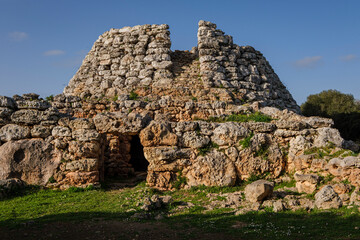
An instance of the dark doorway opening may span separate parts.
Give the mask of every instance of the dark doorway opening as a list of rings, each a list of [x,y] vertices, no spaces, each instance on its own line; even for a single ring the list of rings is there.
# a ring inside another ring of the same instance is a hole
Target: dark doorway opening
[[[146,172],[148,167],[149,163],[144,156],[143,147],[140,142],[140,139],[138,135],[133,135],[130,144],[131,144],[130,153],[131,157],[130,162],[129,162],[134,169],[135,172]]]

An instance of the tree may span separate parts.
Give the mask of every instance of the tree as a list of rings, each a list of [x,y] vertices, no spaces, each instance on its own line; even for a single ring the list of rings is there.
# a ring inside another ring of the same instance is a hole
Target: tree
[[[339,130],[342,137],[349,140],[360,141],[360,104],[359,100],[354,99],[353,95],[349,94],[345,94],[335,90],[322,91],[322,92],[318,94],[309,95],[306,102],[301,105],[301,109],[302,113],[306,116],[316,116],[332,118],[334,121],[334,126]]]

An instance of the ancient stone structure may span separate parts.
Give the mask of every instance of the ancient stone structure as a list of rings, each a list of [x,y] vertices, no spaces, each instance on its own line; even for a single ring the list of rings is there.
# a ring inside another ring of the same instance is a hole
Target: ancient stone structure
[[[207,112],[205,103],[221,101],[230,104],[240,105],[249,102],[257,101],[263,106],[273,106],[282,109],[289,109],[299,113],[298,106],[262,54],[250,46],[240,47],[232,43],[232,37],[224,34],[221,30],[216,29],[216,25],[210,22],[200,21],[198,33],[198,46],[193,48],[191,52],[171,51],[170,35],[167,25],[147,25],[114,29],[101,35],[85,58],[81,67],[64,90],[65,95],[74,95],[83,98],[87,97],[95,99],[106,97],[112,98],[116,96],[127,95],[131,92],[136,92],[143,99],[151,102],[160,100],[162,96],[166,96],[163,102],[170,98],[173,102],[166,103],[167,107],[177,106],[177,101],[186,102]],[[196,98],[196,103],[190,102]]]
[[[295,175],[298,191],[310,193],[317,190],[319,178],[310,174],[315,173],[324,176],[331,176],[338,182],[347,179],[353,186],[360,186],[360,158],[350,150],[358,151],[358,146],[341,138],[330,119],[300,116],[298,106],[262,54],[249,46],[241,47],[233,43],[231,36],[227,36],[211,22],[199,21],[198,46],[189,51],[170,51],[171,44],[167,25],[145,25],[111,30],[100,36],[63,93],[46,102],[34,94],[0,98],[0,180],[18,178],[30,184],[46,185],[52,187],[85,186],[98,183],[110,177],[127,178],[145,173],[148,186],[163,189],[201,185],[214,186],[232,186],[254,175],[269,179],[276,179],[285,174]],[[335,187],[319,193],[317,205],[322,206],[329,191],[339,207],[341,199],[334,194],[340,187]],[[278,201],[276,208],[281,209],[283,205]]]

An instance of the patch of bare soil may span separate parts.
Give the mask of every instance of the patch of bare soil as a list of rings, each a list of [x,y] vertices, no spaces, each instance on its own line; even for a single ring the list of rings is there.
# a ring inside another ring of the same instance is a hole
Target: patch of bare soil
[[[238,239],[223,233],[210,233],[194,228],[176,226],[176,229],[165,223],[161,222],[133,222],[109,220],[100,220],[96,220],[77,222],[53,222],[40,225],[34,224],[28,224],[15,229],[0,227],[0,239],[5,240],[32,240],[65,239],[73,240],[77,239],[86,240],[103,240],[134,239],[159,240],[172,239],[170,240],[195,239],[213,240],[224,239],[230,240],[234,239]]]

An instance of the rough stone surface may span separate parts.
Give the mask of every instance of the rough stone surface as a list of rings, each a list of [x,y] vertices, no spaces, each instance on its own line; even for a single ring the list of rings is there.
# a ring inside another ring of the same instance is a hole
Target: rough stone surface
[[[322,209],[339,208],[342,206],[342,202],[339,196],[338,195],[330,185],[326,185],[317,193],[315,195],[315,203],[316,207]]]
[[[246,186],[245,191],[245,195],[246,199],[250,202],[260,202],[266,198],[271,196],[273,192],[274,184],[274,183],[264,180],[258,180]]]
[[[0,180],[0,199],[1,199],[11,194],[15,191],[17,191],[25,187],[26,184],[22,181],[16,178],[8,178],[10,179]]]
[[[9,124],[4,126],[0,129],[0,141],[4,141],[5,142],[13,140],[17,140],[26,138],[30,136],[30,129],[27,127],[20,126],[13,124]]]
[[[42,185],[46,184],[56,169],[59,165],[61,160],[60,156],[51,145],[43,140],[37,139],[31,139],[29,140],[10,141],[0,146],[1,157],[0,155],[0,179],[3,180],[11,178],[18,178],[29,184]]]
[[[296,173],[294,174],[294,178],[296,181],[296,187],[299,193],[300,192],[304,192],[309,194],[313,193],[316,189],[318,183],[320,179],[318,175],[314,174],[302,174]]]

